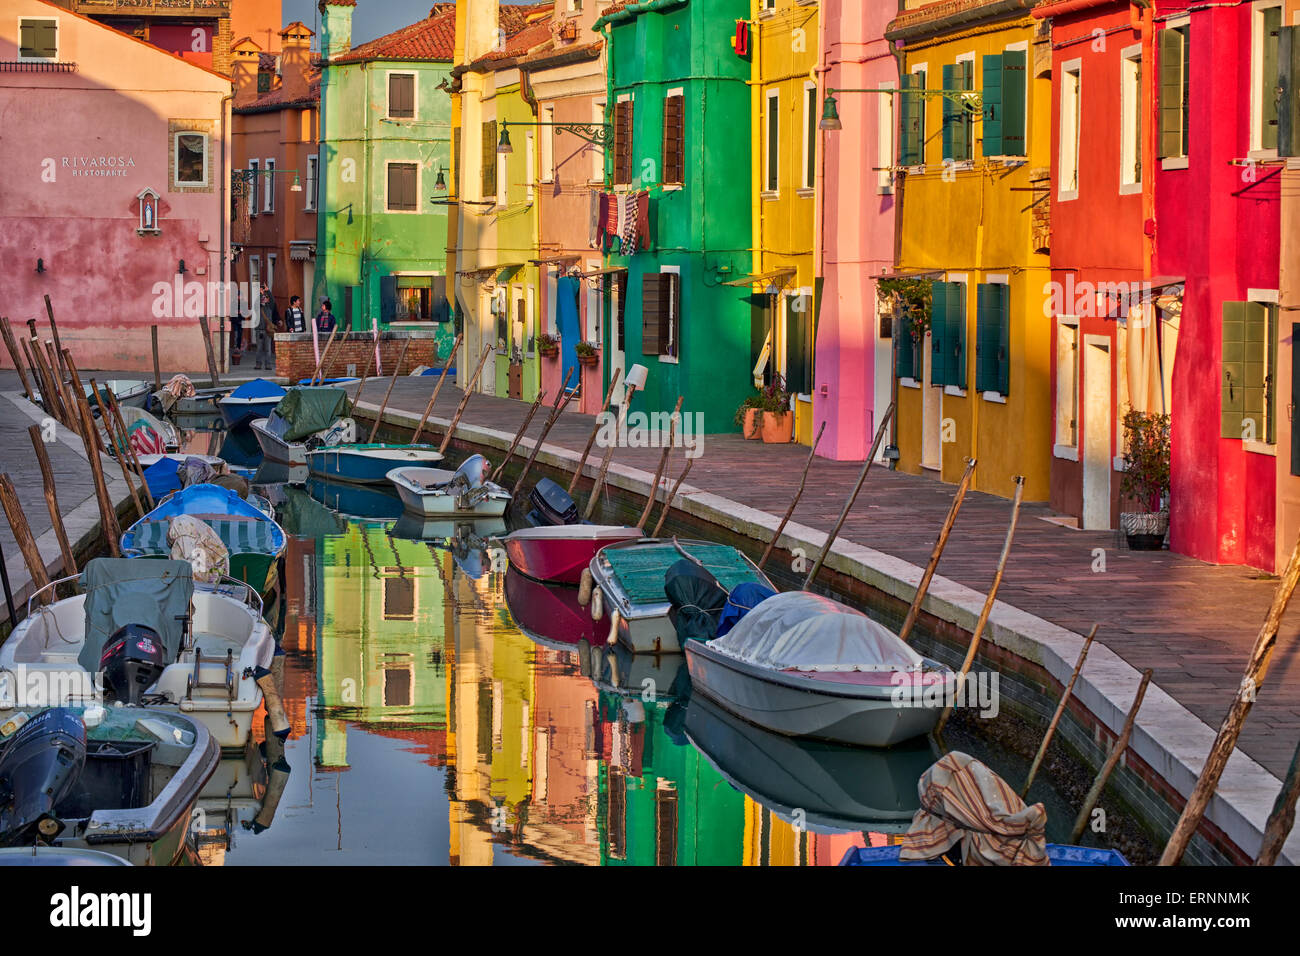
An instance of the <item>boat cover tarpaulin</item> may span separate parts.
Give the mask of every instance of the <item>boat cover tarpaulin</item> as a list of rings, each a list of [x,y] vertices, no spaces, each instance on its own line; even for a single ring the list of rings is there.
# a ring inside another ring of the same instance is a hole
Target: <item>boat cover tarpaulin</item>
[[[759,583],[743,583],[735,588],[730,594],[718,620],[718,636],[725,635],[751,610],[759,603],[777,593],[771,588]]]
[[[903,671],[920,669],[924,659],[891,631],[860,612],[825,597],[802,590],[774,595],[756,605],[725,635],[709,643],[711,647],[730,657],[756,666],[780,670],[815,671]]]
[[[917,785],[921,806],[904,838],[899,856],[901,861],[934,859],[960,842],[964,865],[1050,865],[1045,837],[1046,811],[1040,802],[1029,807],[1006,782],[981,762],[955,750],[943,756],[922,775]]]
[[[287,426],[281,438],[287,442],[299,442],[317,432],[327,429],[339,419],[348,416],[350,409],[348,395],[344,389],[338,388],[305,387],[291,389],[275,408],[275,412],[284,420]]]
[[[667,601],[664,585],[667,568],[683,556],[671,540],[636,544],[628,547],[613,547],[600,552],[633,605]],[[742,583],[760,580],[753,567],[738,550],[727,545],[705,542],[688,541],[680,543],[680,547],[703,564],[725,590],[730,591]]]
[[[163,457],[144,470],[144,477],[150,492],[155,499],[159,499],[172,492],[178,490],[182,487],[178,473],[181,463],[171,458]]]
[[[717,634],[718,618],[727,602],[727,594],[710,572],[683,557],[668,568],[665,577],[664,590],[671,604],[669,617],[676,630],[680,642],[689,639],[709,641]]]
[[[109,637],[119,628],[128,624],[142,624],[155,630],[161,637],[167,661],[175,661],[183,634],[180,617],[189,617],[193,591],[192,567],[189,562],[165,559],[147,560],[100,558],[90,561],[80,577],[85,594],[85,641],[78,658],[79,664],[92,674],[99,671],[102,650]]]
[[[258,378],[242,384],[233,390],[228,397],[248,400],[259,399],[281,398],[286,395],[286,389],[274,382],[262,378]]]

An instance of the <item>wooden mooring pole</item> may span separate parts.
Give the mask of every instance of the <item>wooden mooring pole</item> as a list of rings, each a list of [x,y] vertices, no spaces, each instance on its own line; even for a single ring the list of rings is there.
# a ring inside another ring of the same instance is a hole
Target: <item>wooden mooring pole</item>
[[[108,492],[96,439],[91,437],[97,435],[88,404],[83,397],[79,404],[80,414],[83,424],[83,440],[95,487],[101,518],[103,531],[110,553],[114,557],[121,557],[119,539],[121,534],[115,511]]]
[[[917,590],[907,616],[899,633],[900,638],[906,642],[919,615],[921,607],[963,501],[970,484],[977,461],[971,457],[967,462],[967,468],[959,484],[951,506]]]
[[[576,395],[569,387],[569,380],[577,370],[575,366],[563,382],[541,431],[523,468],[512,489],[512,496],[518,493],[531,469],[550,431],[561,415]]]
[[[1256,866],[1270,866],[1274,865],[1284,843],[1294,826],[1297,799],[1300,795],[1300,747],[1297,747],[1289,768],[1266,824],[1260,850],[1255,862]]]
[[[450,368],[454,362],[463,336],[463,332],[457,336],[453,344],[449,355],[442,368],[437,382],[418,425],[411,439],[411,444],[416,444],[432,411]]]
[[[48,573],[12,482],[8,474],[3,472],[0,476],[0,503],[3,507],[14,537],[28,569],[34,591],[39,591],[49,584]],[[48,603],[53,599],[49,591],[45,591],[39,600],[41,604]],[[17,625],[11,613],[11,626]]]
[[[68,575],[76,575],[78,571],[71,545],[67,535],[57,497],[54,477],[40,426],[34,424],[28,427],[28,431],[42,475],[45,499],[63,560],[63,574]]]
[[[783,531],[794,512],[800,500],[805,489],[807,477],[826,426],[827,421],[823,420],[809,454],[801,475],[801,479],[795,494],[787,510],[767,545],[757,565],[760,570],[764,567]]]
[[[1077,843],[1086,827],[1093,808],[1098,800],[1110,775],[1127,748],[1134,724],[1152,675],[1152,669],[1148,668],[1144,672],[1135,697],[1120,734],[1086,796],[1067,842],[1072,844]]]
[[[408,336],[404,341],[395,365],[393,374],[378,411],[368,438],[368,442],[373,443],[376,437],[392,391],[394,387],[407,352],[411,340]]]
[[[614,390],[622,375],[622,368],[615,368],[605,394],[600,412],[596,416],[596,421],[572,476],[567,491],[571,496],[582,473],[583,468],[589,456],[602,423],[603,417],[608,410]]]
[[[206,358],[211,378],[211,386],[215,387],[221,385],[211,335],[210,327],[207,315],[199,316],[199,323],[204,342]],[[272,334],[269,329],[266,334]]]
[[[664,503],[664,507],[650,537],[657,538],[672,507],[672,503],[685,479],[690,472],[694,459],[687,458],[685,466]]]
[[[670,426],[668,442],[665,446],[648,492],[646,504],[638,522],[635,526],[637,530],[643,530],[657,499],[658,487],[672,449],[676,434],[676,427],[684,397],[679,395],[678,399],[673,412],[670,416]]]
[[[608,471],[611,464],[614,451],[618,444],[619,425],[623,420],[626,413],[637,390],[634,385],[628,384],[615,428],[615,434],[605,451],[583,516],[584,520],[589,520],[594,512],[602,488],[606,480]],[[598,416],[596,428],[592,433],[591,440],[596,438],[600,429],[602,416]],[[575,477],[581,472],[582,462],[580,461]]]
[[[130,442],[129,432],[120,413],[120,409],[115,395],[110,392],[107,401],[114,423],[124,445],[123,454],[127,455],[133,468],[140,480],[150,511],[154,508],[156,504],[134,446]]]
[[[1074,686],[1081,673],[1090,647],[1097,633],[1098,625],[1094,624],[1085,641],[1074,669],[1065,687],[1064,691],[1029,770],[1024,784],[1019,792],[1021,798],[1025,797],[1039,769],[1068,703]]]
[[[443,437],[438,449],[439,453],[444,453],[453,438],[455,430],[473,392],[487,358],[493,351],[491,344],[485,344],[480,359],[470,380],[467,384],[460,403]]]
[[[332,328],[324,350],[319,355],[312,375],[309,380],[309,385],[316,385],[318,380],[324,378],[324,372],[323,372],[338,331],[338,323]]]
[[[0,317],[0,337],[3,337],[4,343],[21,381],[25,396],[31,401],[33,394],[31,385],[14,337],[7,317]]]
[[[107,399],[101,399],[101,419],[104,424],[109,440],[109,445],[113,451],[113,456],[119,464],[123,478],[127,485],[136,508],[137,517],[143,517],[146,512],[141,498],[129,473],[127,465],[127,453],[123,448],[119,448],[111,412],[107,406]],[[93,377],[89,380],[94,394],[100,395],[96,381]]]
[[[547,394],[545,390],[540,390],[525,416],[521,425],[517,431],[510,446],[504,458],[490,478],[494,482],[498,481],[507,463],[511,460],[520,440],[533,419]]]

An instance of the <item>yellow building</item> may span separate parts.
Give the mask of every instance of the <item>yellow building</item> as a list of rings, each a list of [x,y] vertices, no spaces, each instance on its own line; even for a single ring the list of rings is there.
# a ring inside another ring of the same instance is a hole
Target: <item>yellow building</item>
[[[929,281],[933,297],[925,319],[911,320],[901,314],[894,332],[899,469],[914,473],[929,471],[950,482],[960,481],[967,457],[977,459],[974,488],[1009,497],[1014,475],[1024,475],[1026,500],[1049,499],[1052,412],[1049,363],[1050,325],[1043,315],[1049,280],[1050,36],[1038,36],[1027,6],[995,2],[962,4],[959,14],[948,2],[910,6],[891,22],[885,36],[900,50],[899,145],[900,198],[896,274]]]
[[[765,384],[779,373],[796,396],[796,438],[811,445],[814,329],[815,228],[818,127],[820,103],[812,71],[818,60],[818,5],[804,0],[751,0],[752,120],[753,124],[752,183],[753,275],[737,281],[753,286],[753,339],[756,384]]]

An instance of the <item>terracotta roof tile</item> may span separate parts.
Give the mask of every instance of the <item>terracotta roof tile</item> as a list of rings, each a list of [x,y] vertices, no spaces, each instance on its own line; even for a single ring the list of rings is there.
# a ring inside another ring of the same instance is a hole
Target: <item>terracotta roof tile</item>
[[[289,107],[302,107],[310,104],[319,105],[320,97],[321,76],[319,70],[312,70],[308,79],[308,94],[306,98],[295,101],[286,101],[284,97],[284,91],[282,86],[260,96],[255,100],[243,106],[233,109],[234,113],[266,112],[280,108]]]
[[[332,60],[336,63],[358,62],[373,59],[452,61],[455,48],[455,2],[434,3],[429,17],[380,38],[358,46]]]

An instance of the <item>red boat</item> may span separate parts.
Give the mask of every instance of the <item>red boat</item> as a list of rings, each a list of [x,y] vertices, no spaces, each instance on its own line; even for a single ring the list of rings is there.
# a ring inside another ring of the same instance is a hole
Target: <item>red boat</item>
[[[577,584],[596,553],[611,543],[642,538],[642,532],[633,527],[597,525],[564,525],[526,528],[515,531],[503,539],[509,562],[515,569],[536,580],[551,583]]]
[[[512,567],[507,570],[505,581],[505,596],[507,607],[517,627],[535,642],[544,646],[568,649],[584,640],[590,643],[603,643],[607,626],[603,622],[599,625],[601,632],[597,637],[597,623],[592,620],[589,609],[578,604],[578,593],[575,589],[548,585],[525,576]]]

